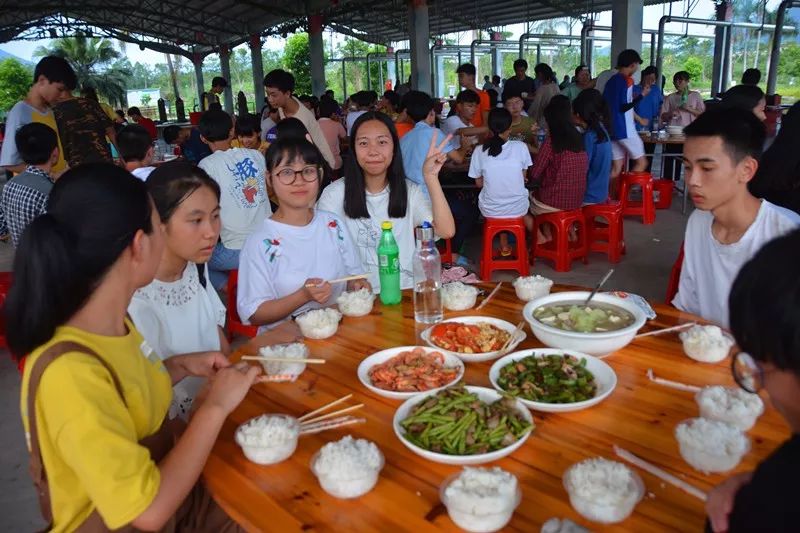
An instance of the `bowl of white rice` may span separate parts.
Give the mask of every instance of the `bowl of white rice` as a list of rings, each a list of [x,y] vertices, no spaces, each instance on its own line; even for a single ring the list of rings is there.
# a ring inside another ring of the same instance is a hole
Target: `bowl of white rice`
[[[459,281],[456,281],[442,285],[442,298],[443,306],[449,310],[454,311],[461,311],[469,309],[475,306],[476,301],[479,290],[477,287],[465,284]]]
[[[704,388],[696,394],[695,398],[699,408],[701,417],[728,423],[743,431],[747,431],[753,427],[757,419],[764,411],[764,404],[761,398],[757,395],[736,387],[709,386]]]
[[[368,288],[363,288],[355,291],[343,292],[337,299],[338,308],[344,316],[355,317],[359,317],[364,316],[370,313],[373,307],[375,296]]]
[[[679,445],[681,455],[686,462],[697,470],[706,473],[721,473],[729,471],[736,467],[742,458],[750,449],[750,440],[741,430],[734,426],[725,422],[703,418],[693,418],[680,423],[675,430],[675,435]]]
[[[685,331],[680,333],[679,336],[682,342],[684,351],[688,357],[700,362],[709,363],[716,363],[725,359],[735,342],[733,338],[717,326],[711,325],[696,325]]]
[[[268,465],[278,463],[290,457],[296,449],[299,435],[299,425],[297,420],[289,415],[277,414],[268,414],[256,417],[239,426],[235,433],[235,441],[242,449],[244,454],[250,461],[262,465]]]
[[[569,495],[572,507],[586,519],[603,524],[612,524],[620,522],[627,518],[644,495],[645,487],[639,475],[622,463],[601,458],[593,458],[576,463],[564,473],[563,484]]]
[[[295,359],[299,362],[260,361],[267,375],[285,377],[293,380],[305,370],[306,365],[302,360],[308,358],[309,351],[306,345],[302,343],[290,343],[261,347],[259,351],[260,356],[268,358],[276,358]]]
[[[342,315],[339,311],[329,308],[311,310],[297,317],[296,321],[304,337],[312,339],[324,339],[330,337],[336,333]]]
[[[535,275],[531,276],[522,276],[517,278],[513,283],[517,296],[521,300],[527,302],[531,301],[549,294],[553,285],[553,281],[540,275]]]
[[[500,530],[507,525],[521,500],[521,491],[515,476],[497,467],[489,468],[480,468],[466,467],[461,471],[451,476],[444,481],[440,489],[440,497],[454,523],[463,530],[474,533],[487,533]]]
[[[321,486],[328,494],[341,499],[350,499],[357,498],[369,492],[377,482],[379,473],[384,465],[384,457],[375,444],[364,439],[355,439],[349,435],[338,441],[326,443],[311,459],[310,465],[312,472],[316,475]]]

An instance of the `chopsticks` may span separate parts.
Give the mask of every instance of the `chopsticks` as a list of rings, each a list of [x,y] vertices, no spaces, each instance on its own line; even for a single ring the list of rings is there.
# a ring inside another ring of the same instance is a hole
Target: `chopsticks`
[[[695,321],[687,323],[671,327],[659,329],[636,335],[634,338],[640,338],[649,336],[658,335],[669,332],[681,330],[698,324]]]
[[[523,330],[525,321],[520,321],[510,336],[504,344],[500,351],[501,356],[505,355],[507,351],[509,351],[511,346],[514,342],[519,332]]]
[[[288,358],[276,357],[254,356],[245,355],[240,358],[244,360],[270,362],[300,363],[307,364],[325,364],[327,360],[316,358]]]
[[[503,284],[501,280],[497,285],[492,291],[476,308],[476,310],[479,310],[483,308],[495,295],[499,290]]]
[[[346,401],[352,397],[352,393],[343,397],[324,405],[323,406],[298,418],[298,422],[302,422],[313,416],[330,408],[340,404]]]
[[[330,420],[309,424],[301,425],[299,433],[301,435],[305,435],[342,427],[366,422],[366,418],[357,418],[350,416],[345,416]]]
[[[656,466],[640,458],[628,451],[623,449],[614,444],[613,448],[617,456],[642,469],[670,484],[705,502],[707,498],[707,494],[696,487],[668,473]]]
[[[675,389],[695,393],[701,391],[701,387],[699,387],[656,377],[654,374],[652,369],[648,369],[647,376],[649,380],[655,383]]]
[[[364,279],[368,277],[368,274],[364,273],[365,274],[360,274],[348,276],[331,280],[327,280],[322,283],[326,282],[330,284],[334,284],[359,279]],[[306,286],[315,286],[315,284],[306,284]]]
[[[301,427],[313,424],[330,418],[362,408],[365,404],[358,404],[353,406],[352,406],[336,411],[323,415],[318,416],[313,418],[307,418],[303,420],[299,419],[301,423]]]

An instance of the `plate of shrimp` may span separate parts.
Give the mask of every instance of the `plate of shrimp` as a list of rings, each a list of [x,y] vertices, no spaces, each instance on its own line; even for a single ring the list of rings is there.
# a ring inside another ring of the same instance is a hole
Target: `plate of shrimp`
[[[456,383],[461,380],[464,374],[464,364],[459,358],[433,348],[414,346],[402,346],[377,352],[364,359],[360,364],[357,371],[360,381],[369,389],[379,395],[387,398],[404,400],[418,393],[438,390]]]

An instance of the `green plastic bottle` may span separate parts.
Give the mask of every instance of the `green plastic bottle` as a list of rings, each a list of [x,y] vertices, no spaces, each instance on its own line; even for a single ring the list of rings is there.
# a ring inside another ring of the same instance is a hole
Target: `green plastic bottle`
[[[382,224],[382,234],[377,251],[379,270],[380,292],[380,300],[385,305],[392,305],[399,304],[402,298],[400,284],[399,248],[395,240],[392,230],[392,223],[385,220]]]

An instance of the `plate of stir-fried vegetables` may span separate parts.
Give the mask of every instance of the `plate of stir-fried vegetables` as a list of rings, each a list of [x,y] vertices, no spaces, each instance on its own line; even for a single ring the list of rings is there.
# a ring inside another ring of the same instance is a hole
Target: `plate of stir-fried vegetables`
[[[516,397],[525,405],[534,410],[548,412],[566,412],[585,409],[603,401],[616,388],[617,378],[615,372],[608,364],[598,358],[578,352],[556,349],[519,350],[496,361],[490,369],[490,381],[497,390]]]
[[[402,346],[381,351],[371,355],[362,361],[357,370],[358,376],[362,384],[377,394],[391,399],[406,399],[421,392],[435,391],[458,382],[464,375],[464,364],[459,358],[436,349],[417,346]]]
[[[429,460],[445,464],[462,465],[481,464],[497,460],[510,454],[517,449],[527,440],[534,428],[533,418],[528,410],[517,399],[488,388],[471,386],[456,385],[435,392],[416,395],[401,405],[395,414],[393,423],[395,432],[402,443],[416,454]]]

